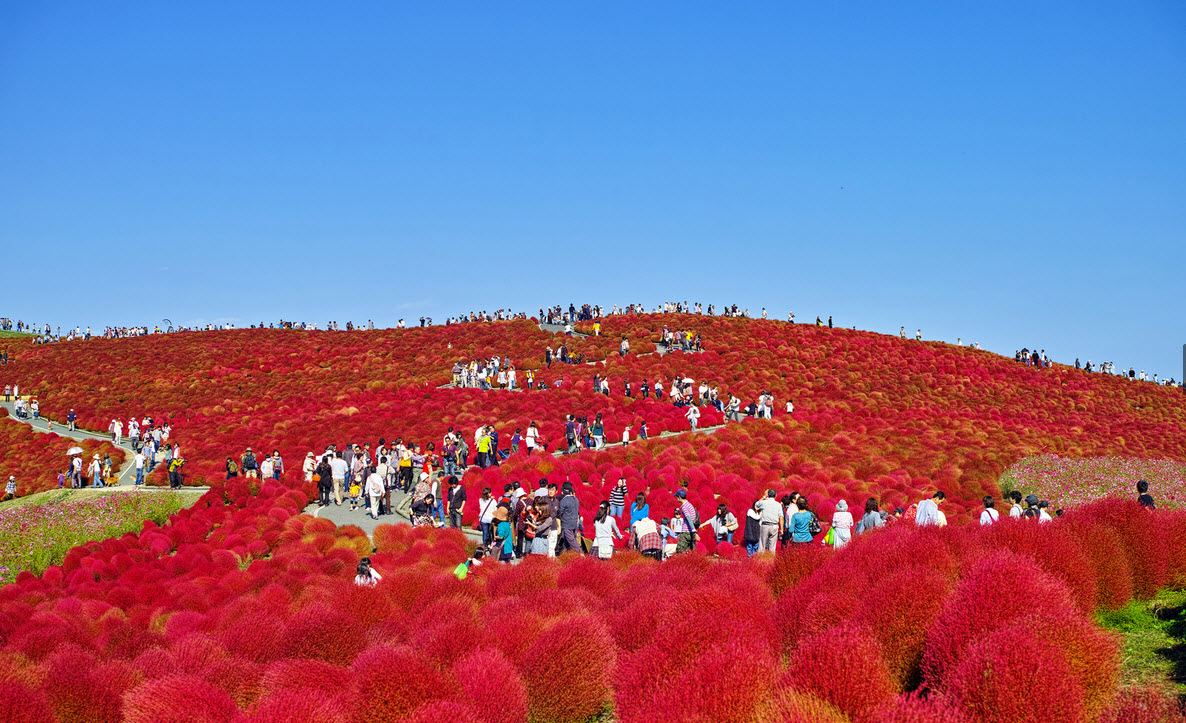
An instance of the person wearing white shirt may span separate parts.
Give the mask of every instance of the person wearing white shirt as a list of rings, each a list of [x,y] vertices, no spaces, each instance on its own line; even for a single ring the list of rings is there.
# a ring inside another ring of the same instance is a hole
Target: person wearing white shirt
[[[538,444],[539,438],[539,431],[536,422],[532,421],[526,432],[526,440],[527,454],[531,455]]]
[[[142,450],[137,452],[134,458],[134,463],[136,472],[136,476],[134,486],[142,486],[144,479],[144,470],[147,457]]]
[[[378,472],[376,468],[372,468],[373,471],[367,477],[365,490],[370,500],[370,516],[374,519],[378,519],[378,510],[379,502],[385,491],[384,478]]]
[[[1009,514],[1010,517],[1020,519],[1023,515],[1023,509],[1020,505],[1022,498],[1021,493],[1017,491],[1012,491],[1009,496],[1009,499],[1011,503],[1011,508]]]
[[[333,488],[335,497],[336,505],[341,506],[343,498],[345,480],[349,473],[349,468],[342,456],[342,452],[337,452],[334,458],[330,462],[331,471],[333,480]]]
[[[945,499],[945,493],[941,491],[937,491],[932,498],[923,501],[918,504],[915,522],[920,526],[926,526],[930,525],[941,526],[941,518],[939,512],[939,506]]]
[[[510,368],[506,373],[507,377],[507,385],[508,389],[514,391],[516,384],[516,372],[514,368]]]
[[[996,523],[999,519],[999,513],[994,509],[995,505],[995,499],[991,496],[984,496],[983,501],[984,509],[980,516],[980,525],[985,526]]]

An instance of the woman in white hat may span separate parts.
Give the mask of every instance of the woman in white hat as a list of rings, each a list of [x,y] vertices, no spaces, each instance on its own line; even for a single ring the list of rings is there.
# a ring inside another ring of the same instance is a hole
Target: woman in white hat
[[[853,523],[853,518],[850,512],[848,512],[848,506],[846,501],[841,499],[837,504],[832,520],[833,543],[836,548],[842,547],[850,542]]]

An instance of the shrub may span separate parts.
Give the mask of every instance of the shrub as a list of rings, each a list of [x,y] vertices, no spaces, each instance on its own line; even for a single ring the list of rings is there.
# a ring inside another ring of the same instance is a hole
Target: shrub
[[[881,645],[882,656],[897,689],[904,690],[917,686],[921,676],[920,668],[926,632],[940,612],[952,586],[950,581],[938,572],[924,567],[910,567],[895,572],[871,584],[852,618],[853,623],[863,626],[875,636]]]
[[[1186,723],[1186,714],[1178,697],[1164,690],[1152,687],[1138,687],[1121,691],[1114,703],[1100,714],[1098,723]]]
[[[0,687],[0,720],[16,723],[57,723],[58,719],[54,715],[44,697],[38,693],[17,682],[5,681]]]
[[[560,723],[579,723],[600,712],[611,699],[611,681],[616,659],[616,651],[611,634],[601,621],[589,614],[580,614],[573,617],[558,619],[542,632],[531,647],[521,670],[528,694],[531,716],[536,719]],[[566,679],[563,685],[558,685],[553,675],[554,670],[582,672]]]
[[[953,701],[974,720],[989,723],[1078,723],[1088,720],[1083,705],[1084,691],[1067,664],[1061,650],[1051,643],[1022,634],[1016,628],[1007,628],[979,638],[968,645],[966,653],[950,672],[946,682],[946,687]]]
[[[843,625],[806,638],[792,654],[781,685],[814,695],[830,703],[843,712],[853,716],[863,715],[888,702],[896,692],[888,667],[882,657],[879,643],[867,629]]]
[[[246,723],[349,723],[350,715],[346,705],[341,701],[340,696],[334,696],[316,689],[300,689],[298,690],[284,690],[262,700],[251,715],[247,719]]]
[[[233,700],[224,692],[198,678],[182,674],[176,674],[148,681],[127,692],[124,697],[124,722],[129,723],[223,723],[240,720],[241,716]]]
[[[365,641],[363,629],[343,611],[316,603],[300,610],[287,624],[283,650],[285,657],[310,657],[338,665],[349,664],[364,647]]]
[[[458,683],[457,700],[475,711],[479,712],[488,723],[523,723],[527,719],[528,707],[526,687],[510,660],[497,649],[479,648],[460,659],[453,665],[453,672]]]
[[[995,551],[987,554],[970,564],[964,577],[956,586],[939,615],[926,634],[922,667],[927,686],[940,690],[944,689],[946,673],[954,667],[969,644],[983,637],[987,626],[998,626],[1031,614],[1056,613],[1074,609],[1074,604],[1064,585],[1039,569],[1031,559],[1006,551]]]
[[[355,722],[360,723],[383,723],[402,719],[424,703],[444,698],[455,687],[440,670],[422,659],[417,651],[407,646],[396,647],[380,645],[369,648],[359,655],[352,666],[351,697],[355,707]]]

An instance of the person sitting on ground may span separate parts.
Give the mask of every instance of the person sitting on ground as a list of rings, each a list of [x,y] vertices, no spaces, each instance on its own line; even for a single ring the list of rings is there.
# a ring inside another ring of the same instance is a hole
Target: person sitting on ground
[[[1142,479],[1137,484],[1138,498],[1138,502],[1142,508],[1149,510],[1154,510],[1156,507],[1154,500],[1151,495],[1148,494],[1148,482]]]
[[[631,546],[642,554],[657,560],[661,560],[663,556],[663,543],[657,524],[648,517],[643,517],[634,521],[631,526]]]
[[[356,569],[356,576],[354,580],[355,584],[362,587],[375,587],[383,577],[378,572],[371,567],[371,562],[369,557],[363,557]]]

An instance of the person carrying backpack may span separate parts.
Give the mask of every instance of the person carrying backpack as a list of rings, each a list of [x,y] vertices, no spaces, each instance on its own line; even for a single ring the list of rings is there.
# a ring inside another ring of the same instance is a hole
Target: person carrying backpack
[[[259,478],[257,459],[255,455],[249,446],[241,458],[240,467],[245,478]]]

